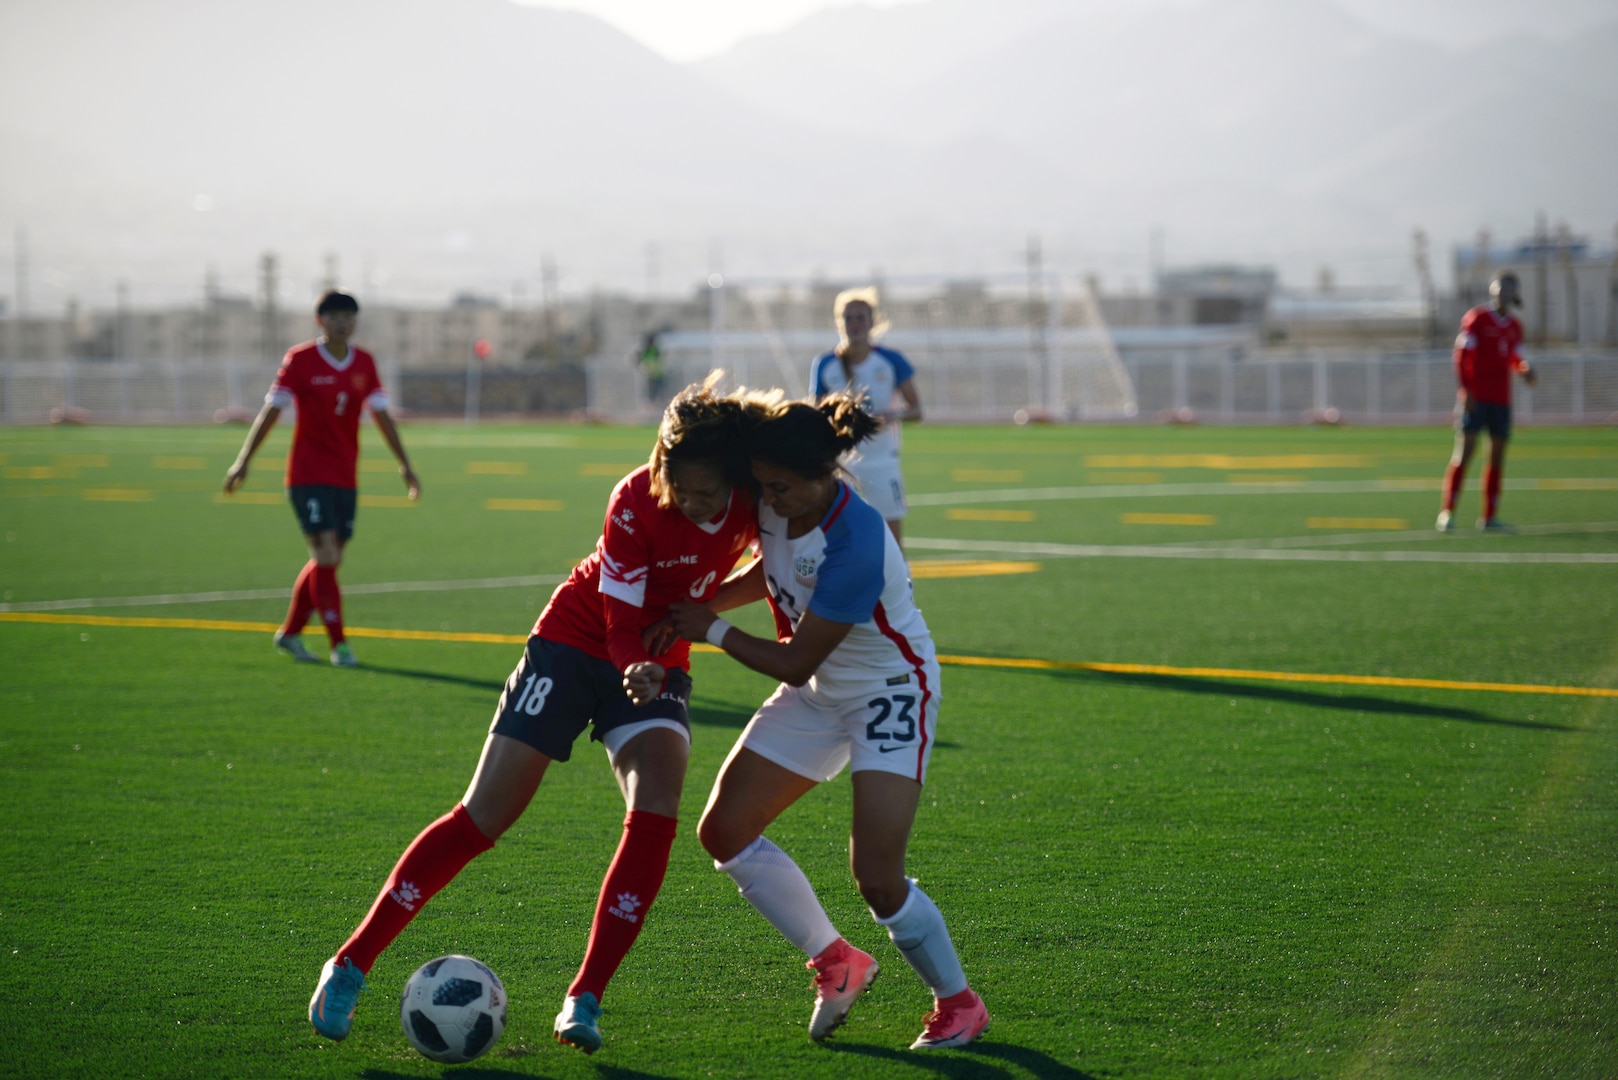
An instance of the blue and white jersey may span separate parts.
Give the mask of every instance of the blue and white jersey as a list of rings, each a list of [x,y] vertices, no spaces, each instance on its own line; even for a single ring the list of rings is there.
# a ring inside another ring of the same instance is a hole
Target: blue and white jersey
[[[795,627],[807,610],[828,621],[853,624],[853,629],[820,666],[807,685],[811,691],[835,702],[910,685],[926,699],[939,697],[939,667],[929,630],[915,602],[904,557],[881,515],[841,481],[831,507],[820,525],[794,540],[787,537],[787,521],[761,503],[759,527],[764,573],[777,618]]]
[[[873,346],[866,358],[846,372],[842,360],[832,351],[816,358],[812,365],[810,379],[810,395],[816,399],[837,390],[847,389],[867,395],[872,411],[883,413],[891,409],[898,387],[912,378],[915,370],[900,352],[880,346]],[[900,448],[900,430],[897,421],[884,424],[883,430],[845,457],[843,464],[850,465],[859,460],[898,460]]]

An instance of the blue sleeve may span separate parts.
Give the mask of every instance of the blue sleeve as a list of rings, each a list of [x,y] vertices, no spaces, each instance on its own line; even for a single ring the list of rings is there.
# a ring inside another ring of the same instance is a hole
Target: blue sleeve
[[[872,524],[884,530],[887,526],[874,511],[865,519],[857,519],[840,524],[829,537],[808,609],[823,619],[840,623],[859,624],[871,620],[885,583],[884,563],[886,539],[873,529]]]
[[[831,388],[825,384],[825,369],[828,362],[835,355],[829,352],[818,357],[813,361],[811,366],[809,391],[811,398],[817,399],[829,392]]]
[[[882,355],[888,360],[894,371],[894,386],[898,387],[913,378],[915,370],[903,354],[891,349],[881,349]]]

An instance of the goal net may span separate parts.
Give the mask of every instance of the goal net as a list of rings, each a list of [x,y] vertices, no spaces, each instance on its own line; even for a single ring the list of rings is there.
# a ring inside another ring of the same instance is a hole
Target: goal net
[[[889,325],[879,342],[905,354],[915,368],[924,411],[934,419],[967,421],[1003,421],[1012,419],[1099,420],[1131,418],[1137,413],[1136,392],[1092,293],[1084,283],[1050,275],[1031,290],[1025,279],[1015,284],[990,280],[909,279],[877,282],[882,297],[878,320]],[[833,301],[845,283],[727,281],[711,290],[708,327],[670,331],[659,336],[667,386],[678,387],[699,380],[714,367],[728,371],[731,385],[781,386],[794,396],[806,393],[811,360],[837,343],[832,317]]]

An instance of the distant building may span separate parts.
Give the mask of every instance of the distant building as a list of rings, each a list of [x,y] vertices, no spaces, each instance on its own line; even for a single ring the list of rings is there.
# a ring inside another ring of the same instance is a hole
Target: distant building
[[[1507,247],[1494,247],[1485,233],[1473,246],[1457,247],[1454,252],[1455,308],[1453,315],[1488,299],[1489,282],[1497,271],[1514,270],[1521,282],[1524,305],[1520,315],[1530,344],[1618,345],[1618,245],[1602,250],[1585,238],[1562,229],[1553,234],[1545,232]]]
[[[1170,326],[1218,326],[1261,325],[1267,321],[1271,301],[1277,289],[1277,274],[1273,269],[1223,265],[1205,265],[1164,271],[1157,276],[1158,324]]]

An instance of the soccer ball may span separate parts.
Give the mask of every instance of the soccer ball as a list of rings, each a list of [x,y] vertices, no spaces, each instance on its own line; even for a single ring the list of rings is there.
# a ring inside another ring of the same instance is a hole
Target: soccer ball
[[[437,957],[417,970],[407,981],[401,1003],[401,1024],[410,1044],[425,1057],[444,1063],[467,1063],[484,1053],[502,1035],[507,1013],[507,995],[499,979],[485,964],[463,954]]]

